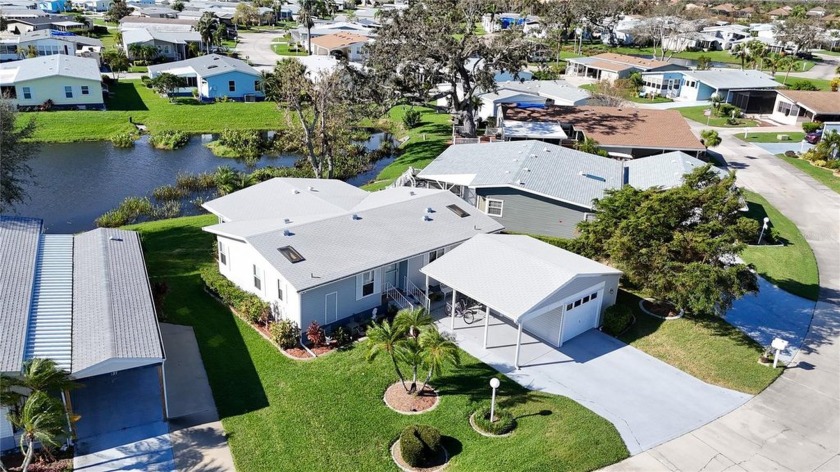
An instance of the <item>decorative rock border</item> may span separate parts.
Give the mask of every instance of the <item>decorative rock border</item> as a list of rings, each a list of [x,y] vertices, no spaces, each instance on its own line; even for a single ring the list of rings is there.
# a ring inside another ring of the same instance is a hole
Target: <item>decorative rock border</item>
[[[445,460],[443,465],[426,468],[415,468],[410,466],[402,460],[399,442],[400,444],[399,438],[390,446],[391,458],[398,468],[404,472],[438,472],[444,470],[449,464],[450,457],[445,447],[441,446],[444,452]]]
[[[473,412],[469,418],[469,422],[473,430],[474,430],[479,434],[485,437],[494,438],[505,438],[511,436],[515,430],[515,428],[509,432],[501,435],[494,434],[486,432],[482,430],[475,424],[474,419],[476,412]]]
[[[642,312],[650,316],[660,319],[668,321],[669,320],[674,320],[679,319],[683,317],[683,313],[681,311],[678,315],[665,317],[655,314],[651,312],[644,307],[644,302],[646,301],[654,304],[654,301],[649,299],[643,299],[639,301],[639,307]]]
[[[388,408],[395,412],[405,415],[418,415],[426,413],[435,410],[439,405],[441,400],[439,394],[436,389],[431,389],[435,394],[435,402],[430,408],[420,411],[404,411],[397,409],[387,402],[387,392],[392,386],[400,384],[400,382],[396,382],[388,386],[383,393],[383,401]],[[431,388],[428,385],[427,388]]]

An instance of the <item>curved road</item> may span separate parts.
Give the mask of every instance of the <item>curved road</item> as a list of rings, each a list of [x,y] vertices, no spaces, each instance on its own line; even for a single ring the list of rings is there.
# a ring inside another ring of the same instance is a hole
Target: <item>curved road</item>
[[[611,471],[680,471],[685,472],[709,470],[748,471],[840,471],[840,195],[834,192],[778,158],[751,144],[743,143],[732,136],[736,131],[719,129],[725,140],[718,149],[731,168],[737,171],[739,184],[762,195],[797,225],[813,249],[819,266],[821,290],[810,329],[801,349],[783,375],[764,391],[740,408],[690,433],[605,469]]]
[[[269,32],[249,33],[239,32],[237,44],[235,49],[241,58],[248,60],[255,67],[273,67],[281,57],[274,52],[271,48],[271,44],[274,39],[283,37],[285,33],[273,33]]]

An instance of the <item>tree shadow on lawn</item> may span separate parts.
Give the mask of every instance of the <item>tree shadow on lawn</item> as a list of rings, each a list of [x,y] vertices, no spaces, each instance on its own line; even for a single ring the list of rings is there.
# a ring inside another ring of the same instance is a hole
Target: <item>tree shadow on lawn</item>
[[[765,217],[768,217],[768,213],[762,204],[748,201],[748,209],[744,216],[757,222],[762,226]],[[769,236],[766,232],[762,238],[762,242],[766,242],[772,244],[780,244],[787,245],[791,243],[775,231],[773,229],[773,221],[771,219],[768,225],[771,231]]]
[[[106,100],[106,109],[112,111],[148,111],[148,107],[138,92],[134,84],[125,82],[117,82],[109,85],[110,90],[115,96]]]

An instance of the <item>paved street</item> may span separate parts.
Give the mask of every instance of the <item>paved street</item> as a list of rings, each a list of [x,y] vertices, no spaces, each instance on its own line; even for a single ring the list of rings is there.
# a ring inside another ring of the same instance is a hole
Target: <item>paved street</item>
[[[840,202],[840,196],[796,169],[760,148],[732,138],[733,130],[722,130],[723,144],[716,149],[737,172],[740,185],[759,193],[797,225],[813,249],[819,265],[821,291],[809,332],[799,352],[786,372],[766,390],[737,410],[688,434],[605,469],[611,471],[680,471],[721,470],[756,471],[779,470],[828,472],[840,470],[840,332]]]
[[[236,50],[242,59],[249,61],[254,67],[263,66],[272,68],[281,57],[275,53],[271,48],[271,44],[274,39],[282,37],[283,33],[270,33],[266,32],[254,33],[244,33],[240,32],[239,35]]]

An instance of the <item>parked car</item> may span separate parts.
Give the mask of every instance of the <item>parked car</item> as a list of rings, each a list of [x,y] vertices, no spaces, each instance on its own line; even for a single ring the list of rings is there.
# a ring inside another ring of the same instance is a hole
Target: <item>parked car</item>
[[[794,55],[798,58],[809,60],[813,59],[813,56],[811,52],[807,51],[799,51]]]
[[[808,143],[813,144],[815,144],[819,142],[821,138],[823,133],[823,129],[818,129],[817,131],[810,133],[806,134],[805,139]]]

